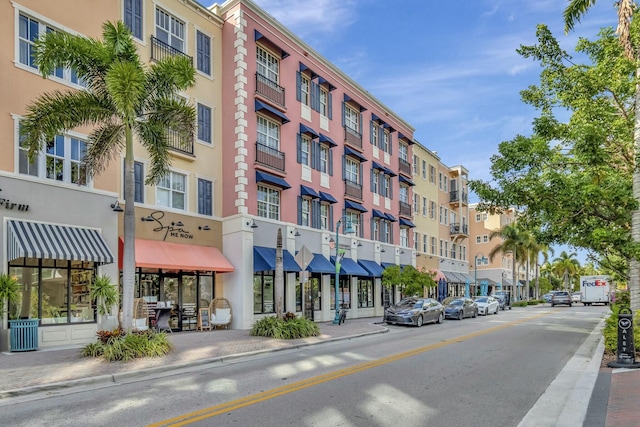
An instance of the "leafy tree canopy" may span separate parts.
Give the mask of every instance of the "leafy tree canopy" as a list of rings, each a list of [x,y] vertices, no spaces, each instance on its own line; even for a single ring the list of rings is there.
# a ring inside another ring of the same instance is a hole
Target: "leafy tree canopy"
[[[410,265],[402,266],[395,265],[387,267],[383,272],[382,279],[382,284],[387,287],[391,287],[396,284],[403,295],[404,296],[423,296],[425,287],[431,287],[436,286],[436,284],[430,273],[421,271]]]

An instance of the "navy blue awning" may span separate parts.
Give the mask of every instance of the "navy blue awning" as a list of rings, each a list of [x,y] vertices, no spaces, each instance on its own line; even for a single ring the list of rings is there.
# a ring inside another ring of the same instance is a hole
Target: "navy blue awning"
[[[270,41],[272,44],[271,40],[270,40],[257,30],[254,29],[254,37],[255,41],[257,41],[263,38]],[[284,59],[288,57],[289,55],[290,54],[281,49],[281,58]]]
[[[387,268],[388,267],[398,265],[394,263],[380,262],[382,263],[380,263],[383,268]]]
[[[403,226],[407,226],[413,228],[417,226],[411,221],[403,218],[400,218],[399,221],[400,225]]]
[[[321,200],[330,203],[337,203],[337,201],[331,194],[324,192],[320,191],[319,193],[320,197]]]
[[[405,183],[409,185],[410,186],[415,186],[415,183],[411,180],[408,178],[407,178],[402,175],[400,175],[399,178],[400,181]]]
[[[260,171],[256,171],[256,182],[266,182],[284,189],[292,188],[284,179],[268,173]]]
[[[318,79],[318,84],[320,85],[325,84],[328,86],[329,92],[337,88],[329,82],[324,78],[320,76]]]
[[[366,108],[356,101],[354,100],[349,96],[345,93],[344,96],[344,101],[347,102],[351,101],[359,106],[360,112],[365,111],[368,109]]]
[[[329,137],[321,133],[319,135],[319,142],[328,144],[332,147],[334,147],[338,145]]]
[[[381,165],[375,161],[372,161],[372,168],[375,169],[387,172],[387,168]]]
[[[300,195],[303,196],[308,196],[312,198],[320,198],[320,195],[313,189],[309,187],[302,185],[300,187]]]
[[[355,157],[361,161],[362,162],[366,162],[367,160],[362,154],[350,148],[345,146],[344,153],[345,155],[349,155]]]
[[[255,100],[255,111],[266,111],[280,118],[282,123],[283,124],[288,123],[290,121],[287,116],[283,113],[267,104],[264,103],[258,100]]]
[[[331,274],[335,274],[336,269],[334,264],[333,264],[326,258],[321,254],[314,253],[314,255],[306,270],[312,273]]]
[[[388,220],[392,222],[396,222],[397,221],[395,217],[393,215],[386,213],[384,214]]]
[[[347,200],[345,200],[345,208],[348,209],[356,210],[362,212],[368,212],[368,210],[361,205],[361,204]]]
[[[339,275],[359,276],[363,276],[368,277],[369,273],[362,267],[356,262],[352,259],[346,257],[342,259],[340,271]],[[333,255],[331,258],[331,262],[335,265],[335,258]],[[335,266],[334,270],[335,273]]]
[[[384,170],[385,168],[385,173],[390,176],[393,177],[397,176],[397,174],[390,169],[385,167]]]
[[[258,246],[254,246],[253,256],[254,254],[254,272],[263,271],[275,271],[276,265],[276,248],[271,248]],[[296,262],[294,258],[289,251],[283,248],[283,271],[288,272],[298,272],[302,270]]]
[[[317,138],[319,135],[316,131],[307,126],[303,124],[300,124],[300,133],[303,134],[307,134],[313,138]]]
[[[374,261],[368,260],[359,260],[358,262],[363,268],[369,272],[371,277],[381,277],[384,270],[384,268],[379,264]]]
[[[376,209],[372,209],[372,216],[375,217],[382,218],[386,219],[387,218],[385,214],[382,212]]]

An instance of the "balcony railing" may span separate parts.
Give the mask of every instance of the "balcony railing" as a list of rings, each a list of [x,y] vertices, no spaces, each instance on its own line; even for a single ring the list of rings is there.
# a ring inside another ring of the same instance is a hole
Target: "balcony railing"
[[[169,148],[186,154],[193,155],[194,153],[194,139],[193,135],[192,135],[186,139],[180,137],[179,133],[169,129],[166,133]]]
[[[277,83],[258,73],[256,73],[256,93],[260,94],[269,100],[281,106],[285,107],[285,88],[277,84]]]
[[[412,168],[410,163],[405,160],[401,158],[399,158],[399,172],[400,172],[408,176],[412,176]]]
[[[362,185],[358,183],[347,180],[345,180],[345,195],[348,196],[362,200]]]
[[[358,132],[346,126],[345,127],[345,142],[351,145],[360,149],[362,149],[362,135]]]
[[[400,201],[399,204],[399,215],[407,217],[411,217],[412,213],[412,208],[410,204],[405,202]]]
[[[450,203],[456,203],[460,202],[466,204],[468,203],[468,196],[466,192],[457,190],[454,190],[450,191]]]
[[[256,162],[260,164],[279,171],[285,172],[285,153],[280,151],[276,149],[263,144],[256,142]]]
[[[451,224],[450,225],[450,234],[453,235],[468,235],[468,224],[453,223]]]
[[[153,36],[151,36],[151,59],[153,60],[160,61],[166,58],[171,57],[178,55],[184,56],[188,58],[193,62],[193,58],[176,48],[160,40]]]

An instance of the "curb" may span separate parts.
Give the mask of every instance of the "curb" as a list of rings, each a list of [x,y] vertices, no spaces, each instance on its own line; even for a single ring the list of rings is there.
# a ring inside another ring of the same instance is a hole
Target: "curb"
[[[348,340],[361,337],[389,332],[387,326],[378,331],[372,331],[339,337],[335,337],[315,342],[294,344],[279,348],[257,350],[197,360],[186,362],[175,363],[167,365],[141,369],[133,372],[124,372],[76,379],[53,383],[38,385],[17,389],[0,391],[0,402],[4,399],[23,396],[40,392],[63,389],[68,389],[81,386],[100,384],[114,384],[129,379],[141,378],[156,373],[164,373],[176,371],[183,369],[213,364],[257,355],[289,350],[293,350],[328,343]]]

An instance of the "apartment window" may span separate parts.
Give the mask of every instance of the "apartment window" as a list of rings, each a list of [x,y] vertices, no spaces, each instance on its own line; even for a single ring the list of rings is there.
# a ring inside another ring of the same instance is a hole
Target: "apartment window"
[[[419,173],[419,163],[417,155],[414,154],[413,157],[413,164],[412,162],[413,173],[414,175],[418,175]]]
[[[273,55],[261,47],[257,45],[257,70],[259,74],[265,77],[269,80],[278,84],[279,80],[279,63],[277,58]]]
[[[405,227],[401,227],[400,230],[400,245],[404,247],[408,247],[409,246],[408,229]]]
[[[328,169],[329,161],[329,148],[325,145],[320,145],[319,155],[319,159],[318,168],[320,172],[325,174],[329,173],[329,167]]]
[[[300,97],[299,101],[304,105],[309,106],[311,101],[310,92],[310,81],[308,77],[300,72]]]
[[[443,217],[444,219],[444,223],[445,225],[448,224],[448,219],[449,213],[447,208],[444,208],[444,213]]]
[[[400,143],[399,146],[399,158],[403,160],[408,161],[408,147],[406,144],[402,143]]]
[[[443,177],[443,191],[447,192],[448,190],[448,177],[444,176]]]
[[[372,171],[372,192],[375,194],[379,194],[379,185],[380,173],[378,170],[374,169]]]
[[[417,214],[419,211],[419,195],[414,192],[413,197],[413,213],[417,215]]]
[[[383,181],[384,185],[383,192],[383,196],[387,198],[392,198],[391,195],[391,177],[387,175],[384,175]]]
[[[321,203],[323,204],[320,204],[320,228],[323,230],[329,230],[330,209],[329,205],[325,203]]]
[[[431,201],[430,204],[430,217],[431,219],[435,219],[436,215],[436,203],[435,201]]]
[[[381,238],[380,231],[380,225],[381,221],[377,218],[373,220],[372,236],[372,240],[378,240],[378,242]]]
[[[482,242],[482,236],[476,236],[476,242],[477,244],[481,244]]]
[[[417,251],[419,250],[420,238],[420,234],[414,231],[413,234],[414,249]]]
[[[207,180],[198,178],[198,214],[205,215],[212,216],[212,181]]]
[[[185,203],[186,195],[186,175],[174,172],[170,172],[160,180],[157,187],[157,205],[184,210],[186,205]]]
[[[328,100],[329,96],[328,91],[324,88],[320,88],[319,91],[319,112],[322,116],[327,117],[329,116],[329,111]]]
[[[305,197],[301,199],[300,212],[300,225],[309,227],[311,223],[311,200]]]
[[[184,52],[184,23],[166,12],[158,8],[156,11],[156,37],[164,43],[173,47],[181,52]]]
[[[448,241],[444,241],[444,255],[445,257],[449,257],[449,243]]]
[[[399,200],[404,203],[408,203],[408,187],[404,185],[400,185],[399,190]]]
[[[390,243],[392,242],[391,237],[391,232],[392,226],[391,222],[387,221],[382,221],[382,228],[383,236],[382,241],[386,243]]]
[[[427,178],[427,162],[424,160],[422,160],[422,178],[425,179]]]
[[[476,213],[475,217],[475,221],[478,222],[486,221],[488,218],[488,214],[486,213]]]
[[[39,174],[38,168],[40,161],[40,155],[36,154],[35,158],[31,161],[29,161],[28,156],[28,150],[24,143],[24,138],[20,135],[21,127],[19,129],[18,141],[19,149],[19,173],[22,174],[34,176],[38,176]]]
[[[356,132],[359,132],[359,119],[360,115],[355,109],[348,105],[344,104],[345,107],[344,112],[345,126]]]
[[[439,222],[440,224],[444,224],[444,209],[441,205],[439,208]]]
[[[428,240],[428,235],[424,234],[426,235],[423,235],[422,246],[422,252],[427,253],[428,253],[428,244],[429,238]]]
[[[462,245],[464,246],[461,246],[461,258],[459,259],[466,261],[467,257],[466,256],[466,246]]]
[[[356,211],[348,210],[345,212],[346,220],[351,223],[352,227],[355,232],[355,235],[360,236],[360,213]]]
[[[483,235],[483,243],[487,243],[489,242],[489,238],[488,235]]]
[[[391,153],[391,138],[390,133],[386,130],[384,130],[382,134],[383,138],[382,145],[382,149],[387,153]]]
[[[197,106],[197,113],[198,139],[204,142],[211,143],[212,139],[211,118],[211,108],[208,107],[202,104],[198,103]]]
[[[258,143],[265,146],[278,150],[279,148],[279,135],[280,127],[277,123],[266,118],[262,116],[257,116],[257,131]]]
[[[376,121],[371,121],[371,130],[370,134],[371,138],[371,144],[375,147],[379,147],[379,143],[378,139],[379,133],[379,129],[380,129]]]
[[[439,173],[439,189],[442,190],[443,188],[443,174],[441,173]]]
[[[134,202],[139,203],[144,203],[144,167],[143,163],[139,162],[134,162]]]
[[[436,237],[431,237],[431,254],[435,255],[437,252],[437,241]]]
[[[440,240],[440,256],[442,257],[446,256],[444,254],[444,241],[442,240]]]
[[[270,219],[279,220],[280,218],[279,214],[280,202],[280,191],[272,188],[261,185],[258,185],[257,189],[258,191],[257,197],[258,207],[258,216]]]
[[[129,28],[135,38],[142,40],[142,25],[143,21],[142,14],[142,0],[124,0],[124,21],[125,25]]]
[[[426,217],[428,214],[428,199],[425,197],[423,197],[422,200],[422,215]]]
[[[207,75],[211,75],[211,41],[210,37],[203,33],[197,30],[196,35],[197,70]]]
[[[456,259],[457,247],[458,246],[454,243],[452,243],[451,246],[451,258]]]
[[[303,165],[309,166],[310,162],[310,151],[311,141],[307,135],[301,135],[300,142],[300,163]]]
[[[435,176],[436,170],[434,166],[430,165],[429,168],[430,169],[429,176],[429,182],[433,184],[435,184]]]
[[[349,157],[345,157],[345,179],[353,183],[360,183],[359,178],[359,174],[360,164],[351,158]]]

